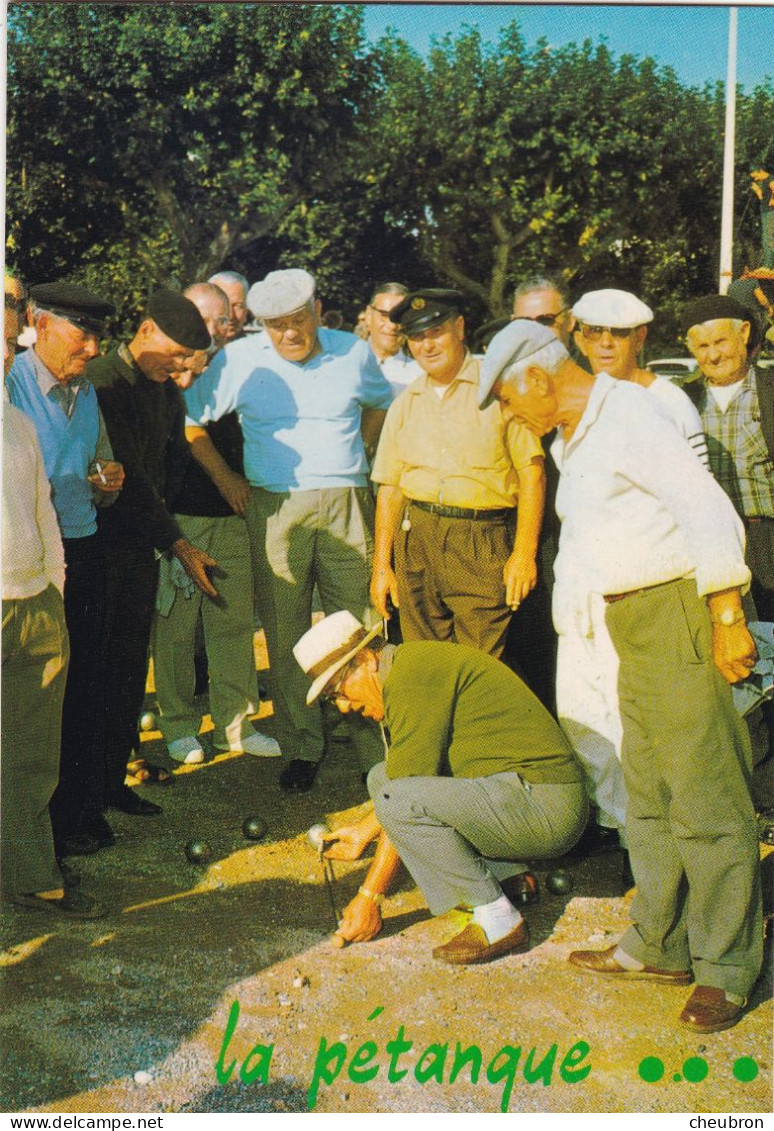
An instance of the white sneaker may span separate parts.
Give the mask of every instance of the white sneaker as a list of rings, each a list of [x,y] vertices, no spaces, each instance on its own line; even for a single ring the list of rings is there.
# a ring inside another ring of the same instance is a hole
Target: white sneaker
[[[230,747],[226,745],[216,745],[216,749],[221,752],[245,753],[258,757],[281,757],[281,749],[275,739],[261,732],[253,732]]]
[[[204,753],[197,739],[193,736],[186,736],[168,743],[168,751],[171,758],[176,762],[189,765],[202,763],[204,760]]]

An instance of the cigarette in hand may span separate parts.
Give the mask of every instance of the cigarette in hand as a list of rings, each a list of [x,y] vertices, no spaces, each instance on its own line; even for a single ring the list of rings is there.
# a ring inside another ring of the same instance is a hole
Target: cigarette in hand
[[[99,461],[95,461],[95,466],[98,476],[102,484],[105,485],[107,484],[107,480],[103,472],[101,463]]]

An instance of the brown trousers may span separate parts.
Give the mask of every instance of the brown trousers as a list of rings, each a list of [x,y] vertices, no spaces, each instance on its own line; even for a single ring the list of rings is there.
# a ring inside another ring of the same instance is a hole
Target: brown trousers
[[[400,523],[395,534],[394,555],[400,602],[400,620],[404,641],[431,640],[451,641],[475,647],[501,659],[512,613],[505,602],[504,566],[513,549],[516,515],[494,520],[474,520],[441,517],[409,505],[410,530],[405,531]]]

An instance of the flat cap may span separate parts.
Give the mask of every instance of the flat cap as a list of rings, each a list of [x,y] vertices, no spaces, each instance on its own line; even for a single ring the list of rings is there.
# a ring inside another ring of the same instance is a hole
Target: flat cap
[[[693,326],[720,319],[733,319],[750,322],[754,321],[751,311],[735,299],[728,295],[710,294],[696,299],[686,305],[682,310],[680,316],[680,327],[683,334],[687,333]]]
[[[481,363],[479,387],[479,408],[485,409],[492,402],[492,389],[496,381],[509,366],[515,363],[525,361],[545,347],[553,344],[565,349],[554,333],[547,327],[530,319],[517,319],[512,321],[503,329],[493,337]]]
[[[437,325],[460,313],[464,300],[463,294],[456,290],[437,288],[427,288],[410,293],[390,311],[390,321],[400,325],[402,331],[407,335],[418,333]]]
[[[637,327],[652,321],[654,316],[652,310],[632,293],[614,288],[608,288],[586,292],[572,307],[572,313],[578,321],[591,325],[625,329]]]
[[[168,288],[162,288],[152,295],[147,307],[147,314],[167,336],[179,345],[194,351],[207,349],[211,343],[211,336],[201,315],[195,304],[178,292]]]
[[[99,334],[104,333],[104,321],[116,311],[114,306],[80,285],[64,282],[57,282],[37,285],[30,288],[30,297],[37,307],[48,311],[69,321],[80,329],[88,333]]]
[[[315,296],[315,278],[308,272],[302,269],[285,269],[271,272],[263,279],[250,286],[246,300],[248,308],[255,318],[272,318],[281,317],[301,309]]]

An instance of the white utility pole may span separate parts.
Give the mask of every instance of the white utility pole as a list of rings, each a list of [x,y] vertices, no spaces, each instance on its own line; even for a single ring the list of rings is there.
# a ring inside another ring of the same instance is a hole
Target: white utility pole
[[[738,8],[729,7],[729,18],[728,64],[726,86],[726,102],[721,227],[721,236],[719,282],[719,293],[726,295],[733,276],[733,229],[735,133],[737,33],[738,19]]]

